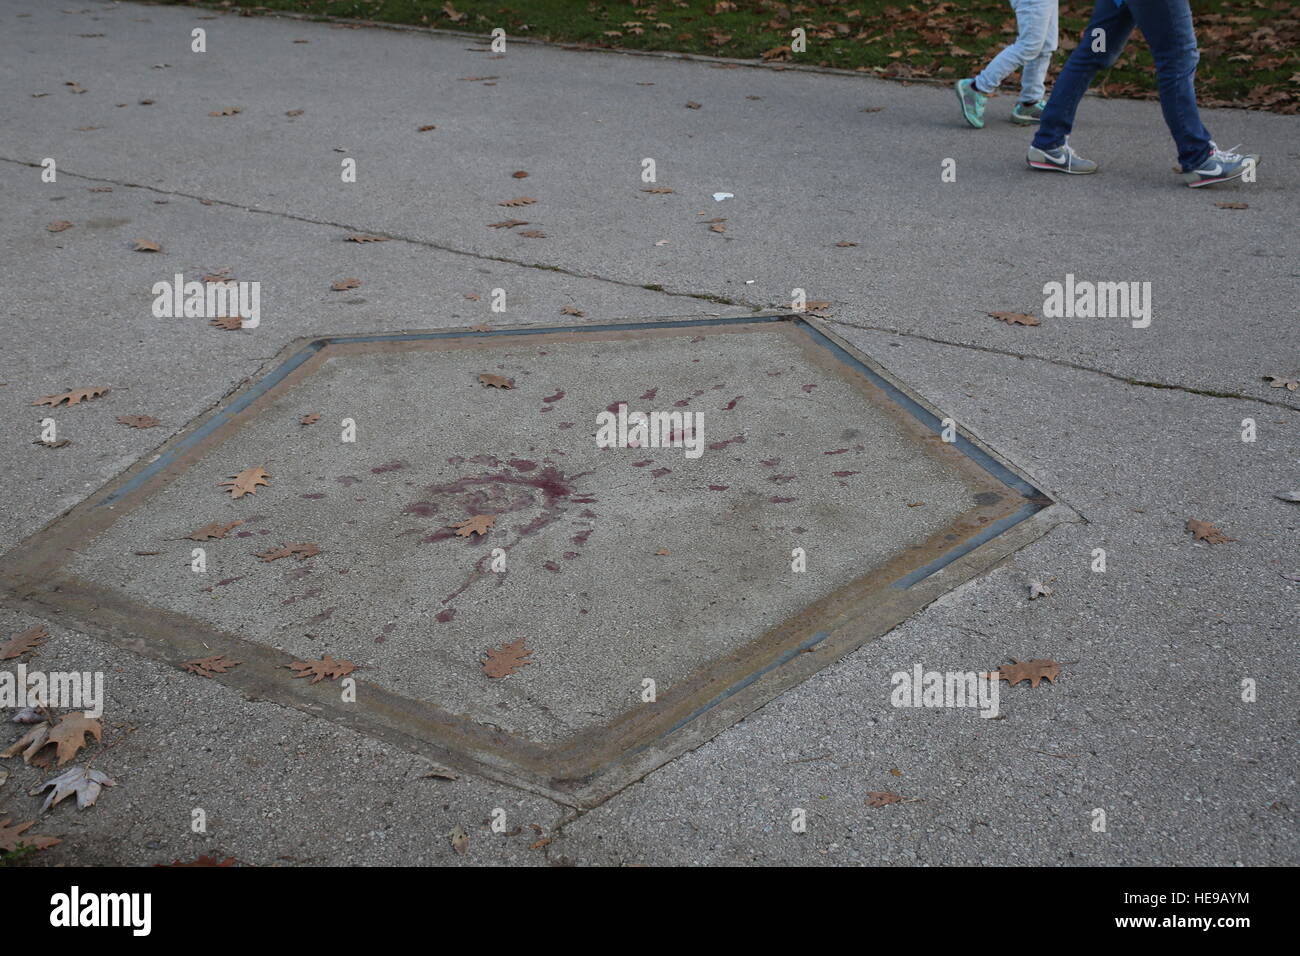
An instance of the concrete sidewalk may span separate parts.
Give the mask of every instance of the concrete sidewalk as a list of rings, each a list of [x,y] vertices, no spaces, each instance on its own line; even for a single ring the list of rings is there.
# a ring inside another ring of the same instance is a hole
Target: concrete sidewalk
[[[325,718],[185,673],[29,609],[0,608],[0,640],[40,622],[54,635],[27,666],[106,672],[105,755],[94,764],[119,782],[84,813],[62,804],[34,829],[65,839],[35,862],[144,864],[213,853],[260,865],[316,863],[871,863],[1296,864],[1295,691],[1300,508],[1273,495],[1300,489],[1300,393],[1267,386],[1263,376],[1300,376],[1296,302],[1299,119],[1241,111],[1206,111],[1217,140],[1264,154],[1258,183],[1192,192],[1170,170],[1173,149],[1155,103],[1086,100],[1073,144],[1104,167],[1097,177],[1042,176],[1024,167],[1025,130],[994,120],[983,132],[964,128],[948,88],[514,44],[498,59],[469,39],[130,4],[87,4],[70,13],[32,0],[0,0],[0,239],[4,240],[0,439],[7,449],[0,552],[8,551],[154,450],[304,336],[669,316],[734,317],[789,304],[796,288],[827,302],[834,329],[1076,511],[1079,516],[590,811],[469,774],[439,780],[425,757]],[[1002,717],[890,706],[891,675],[902,670],[988,670],[1015,658],[1066,661],[1056,685],[1002,687]],[[239,333],[151,315],[154,282],[226,270],[263,285],[262,325]],[[1138,329],[1126,318],[1046,318],[1036,328],[1003,324],[987,311],[1042,312],[1044,282],[1151,282],[1153,322]],[[223,588],[220,618],[299,654],[313,647],[269,608],[258,589]],[[77,552],[81,571],[103,585],[166,591],[163,580],[135,584],[134,539],[104,538]],[[808,495],[810,515],[851,532],[870,495],[830,485]],[[534,696],[521,719],[552,733],[586,725],[605,701],[571,694],[556,717]],[[41,772],[7,759],[0,814],[33,819]],[[466,435],[509,435],[509,420],[479,426],[440,392],[418,427],[454,419]],[[92,384],[112,387],[108,397],[55,412],[31,407],[37,397]],[[455,622],[471,646],[493,644],[502,624],[462,612]],[[752,569],[709,558],[721,594],[752,586]],[[566,604],[567,585],[509,610],[516,622]],[[1183,528],[1189,517],[1211,521],[1236,541],[1200,545]],[[623,638],[652,643],[656,601],[645,600]],[[48,415],[73,444],[55,450],[31,444]],[[184,508],[168,504],[154,522],[169,533],[183,530]],[[114,422],[123,414],[157,415],[163,427],[136,431]],[[916,802],[865,808],[866,791],[894,791]],[[379,625],[361,590],[351,594],[357,626]],[[572,643],[588,671],[600,672],[599,642]],[[759,368],[720,349],[720,377]],[[1054,579],[1052,597],[1028,602],[1027,578]],[[401,431],[366,454],[402,458]],[[643,158],[672,193],[645,193]],[[333,481],[335,465],[304,458],[302,468]],[[189,52],[193,28],[207,29],[207,53]],[[468,854],[451,849],[453,827],[471,834]],[[792,809],[808,811],[807,833],[791,832]],[[206,810],[208,833],[191,833],[193,809]],[[131,251],[137,237],[161,243],[161,254]],[[356,159],[357,182],[340,181],[342,159]],[[593,371],[590,402],[614,386]],[[58,182],[41,182],[44,158],[57,160]],[[382,244],[345,242],[355,232],[388,237]],[[1258,683],[1258,701],[1242,702],[1242,680]],[[956,182],[940,181],[945,159],[956,159]],[[1243,419],[1256,422],[1257,441],[1242,442]],[[680,527],[671,552],[695,547]],[[671,500],[705,507],[681,488]],[[486,825],[500,807],[507,832]],[[586,591],[610,581],[593,569]]]

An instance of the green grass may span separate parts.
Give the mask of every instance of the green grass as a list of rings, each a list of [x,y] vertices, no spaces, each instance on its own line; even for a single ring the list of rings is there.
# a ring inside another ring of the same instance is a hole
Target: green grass
[[[663,0],[641,3],[602,3],[573,0],[269,0],[243,9],[286,11],[337,18],[426,26],[485,34],[500,26],[510,36],[631,50],[668,51],[859,70],[894,78],[951,80],[972,74],[1015,36],[1015,19],[1007,0],[914,0],[805,0],[789,3],[772,0]],[[1286,113],[1300,112],[1300,9],[1293,0],[1192,0],[1202,53],[1198,89],[1203,105],[1265,109]],[[1156,94],[1150,56],[1140,39],[1130,44],[1115,67],[1101,76],[1094,88],[1105,95],[1150,98]],[[1061,0],[1062,31],[1066,49],[1073,46],[1092,8],[1091,0]],[[792,29],[804,28],[808,47],[802,54],[789,52]],[[1067,55],[1064,48],[1054,62],[1053,73]],[[1013,90],[1014,76],[1003,86]]]

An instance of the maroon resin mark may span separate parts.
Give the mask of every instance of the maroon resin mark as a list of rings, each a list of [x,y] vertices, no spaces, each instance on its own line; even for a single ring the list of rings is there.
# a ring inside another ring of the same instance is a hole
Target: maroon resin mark
[[[392,461],[370,469],[373,474],[380,474],[399,470],[407,466],[404,461]]]

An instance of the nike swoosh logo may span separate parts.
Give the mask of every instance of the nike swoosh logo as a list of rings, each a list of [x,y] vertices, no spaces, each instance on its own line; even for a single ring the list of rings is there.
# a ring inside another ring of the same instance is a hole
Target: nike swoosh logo
[[[1212,176],[1222,174],[1223,168],[1220,164],[1216,164],[1213,169],[1204,168],[1197,171],[1199,175]]]
[[[1044,158],[1055,165],[1064,165],[1067,161],[1067,157],[1063,156],[1058,159],[1051,154],[1044,152],[1043,154]]]

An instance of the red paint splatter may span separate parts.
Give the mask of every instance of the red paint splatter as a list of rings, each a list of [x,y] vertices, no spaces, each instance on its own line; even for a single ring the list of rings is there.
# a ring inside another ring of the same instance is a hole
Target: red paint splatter
[[[779,458],[773,458],[760,461],[760,464],[767,467],[775,467],[780,463],[781,459]]]
[[[716,491],[725,491],[730,487],[727,485],[720,485],[712,484],[708,486],[709,490]]]
[[[769,476],[768,480],[777,483],[786,483],[794,479],[797,476],[789,475],[776,474],[776,475]]]
[[[537,462],[520,459],[511,459],[506,463],[511,467],[520,472],[528,472],[538,468]]]
[[[554,573],[560,573],[560,567],[555,561],[547,561],[542,565],[545,569]]]
[[[654,478],[658,478],[670,473],[671,473],[671,469],[661,467],[653,470],[651,473]]]
[[[850,450],[846,448],[841,448],[834,450],[830,451],[826,451],[822,454],[827,455],[836,455],[848,452]]]
[[[632,467],[644,467],[653,464],[653,460],[646,460],[632,463],[631,464]]]
[[[845,470],[847,471],[836,471],[832,472],[833,476],[841,478],[859,474],[859,471]]]
[[[744,436],[735,436],[735,437],[719,442],[712,443],[707,446],[711,450],[720,450],[732,444],[745,442]]]
[[[561,389],[551,396],[543,397],[542,400],[545,403],[553,403],[558,401],[565,397],[565,390]]]
[[[402,469],[407,465],[402,461],[392,461],[370,469],[373,474],[380,474]]]
[[[558,423],[557,427],[561,429],[566,429],[570,428],[574,426],[574,422],[562,422]]]
[[[347,487],[351,485],[351,484],[360,483],[363,479],[348,475],[335,477],[335,481]]]
[[[723,406],[722,410],[733,410],[736,406],[740,399],[744,397],[743,395],[741,396],[737,396]]]
[[[435,616],[435,620],[441,623],[446,623],[452,621],[455,616],[455,609],[448,608],[438,612]]]
[[[640,400],[645,401],[649,401],[654,400],[657,394],[657,387],[650,389],[640,396]]]
[[[789,497],[779,497],[773,496],[768,499],[769,503],[777,504],[780,503],[788,503],[797,499]]]

